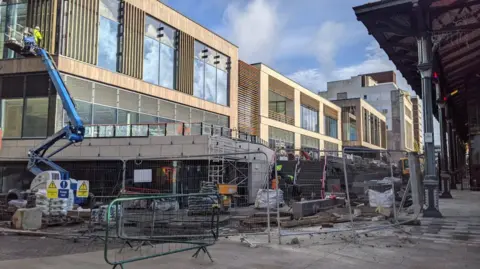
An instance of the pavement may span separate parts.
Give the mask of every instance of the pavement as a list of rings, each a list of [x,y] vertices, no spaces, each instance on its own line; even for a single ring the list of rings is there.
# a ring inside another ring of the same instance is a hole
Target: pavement
[[[209,250],[214,260],[213,264],[203,253],[196,259],[191,257],[194,251],[189,251],[137,262],[126,264],[124,268],[163,268],[190,269],[194,268],[243,269],[318,269],[341,268],[369,269],[384,268],[394,269],[401,268],[423,269],[458,268],[480,268],[480,242],[476,236],[480,217],[480,192],[452,191],[453,200],[440,200],[440,206],[444,219],[422,219],[422,227],[405,227],[401,229],[394,228],[362,235],[352,242],[348,234],[315,235],[298,237],[298,244],[289,244],[293,237],[282,237],[282,245],[274,244],[279,239],[274,237],[271,244],[265,244],[265,237],[251,236],[249,240],[257,240],[256,247],[249,247],[246,243],[241,243],[238,237],[223,238]],[[105,262],[102,251],[57,256],[9,260],[0,261],[0,268],[76,269],[85,268],[96,269],[113,268]],[[4,239],[0,237],[0,253],[6,250],[2,243]],[[151,248],[149,245],[141,248]]]

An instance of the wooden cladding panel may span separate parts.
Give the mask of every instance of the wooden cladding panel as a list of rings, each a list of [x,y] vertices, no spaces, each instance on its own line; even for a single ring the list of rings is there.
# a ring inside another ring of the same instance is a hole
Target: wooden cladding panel
[[[326,105],[324,105],[324,115],[331,117],[335,119],[338,119],[338,111],[333,108],[330,107]]]
[[[178,54],[179,62],[178,60],[179,65],[177,79],[178,91],[191,95],[193,95],[194,80],[193,76],[194,72],[194,38],[190,36],[183,32],[179,32],[179,50]]]
[[[260,71],[260,70],[242,61],[239,61],[239,66],[238,101],[238,125],[239,131],[253,135],[260,136]]]
[[[140,79],[143,77],[143,62],[144,46],[145,12],[134,6],[126,2],[124,6],[123,35],[123,41],[122,64],[121,69],[124,74]]]
[[[39,26],[43,35],[43,44],[39,44],[43,47],[49,52],[54,53],[55,51],[56,26],[57,12],[57,6],[58,0],[28,0],[27,15],[27,25],[21,25],[33,28],[36,26]]]
[[[70,57],[85,62],[96,65],[97,63],[97,53],[99,17],[99,0],[71,0],[67,2],[64,2],[65,6],[65,11],[67,14],[66,32],[66,45],[65,56]]]

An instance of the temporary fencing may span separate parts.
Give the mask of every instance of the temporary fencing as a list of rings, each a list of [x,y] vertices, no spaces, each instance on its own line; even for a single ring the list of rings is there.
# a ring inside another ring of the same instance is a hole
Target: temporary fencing
[[[384,228],[387,220],[392,215],[394,224],[401,222],[397,216],[400,212],[396,209],[409,207],[412,203],[410,190],[411,186],[408,175],[401,176],[409,169],[409,156],[408,152],[362,149],[345,147],[343,151],[317,151],[312,154],[311,148],[308,154],[301,149],[297,150],[288,150],[282,149],[277,151],[276,166],[276,181],[280,190],[284,192],[284,196],[287,206],[277,208],[278,215],[279,243],[282,237],[289,236],[336,233],[344,233],[355,238],[359,233]],[[418,195],[418,185],[415,185],[415,190]],[[415,175],[415,182],[419,181]]]
[[[227,149],[214,149],[211,154],[185,156],[181,154],[156,158],[141,157],[126,159],[110,159],[84,160],[80,159],[70,160],[65,158],[56,163],[68,170],[72,178],[89,181],[90,196],[75,202],[75,208],[70,206],[55,217],[51,214],[43,214],[42,218],[44,222],[41,232],[71,237],[74,242],[83,242],[87,250],[96,250],[105,238],[105,234],[109,228],[107,222],[108,205],[117,198],[175,195],[180,209],[185,209],[190,203],[188,194],[219,192],[221,199],[219,210],[219,234],[224,235],[254,234],[259,233],[269,237],[269,224],[276,221],[275,217],[271,218],[265,205],[270,203],[268,196],[257,201],[257,193],[264,193],[265,182],[269,173],[269,157],[259,148],[254,151],[239,148],[235,150]],[[0,170],[13,175],[11,182],[19,183],[17,178],[24,178],[26,182],[23,186],[13,186],[18,192],[18,200],[28,197],[34,197],[30,207],[36,207],[35,199],[37,191],[29,192],[30,183],[34,177],[26,168],[28,163],[23,159],[13,163],[1,163]],[[3,176],[2,184],[9,185],[8,176]],[[122,247],[115,242],[110,242],[112,247]],[[50,204],[53,199],[43,199]],[[11,216],[5,216],[5,220],[11,220]],[[60,228],[66,225],[70,228]],[[190,219],[184,219],[185,223]]]
[[[218,192],[221,198],[219,210],[219,232],[221,236],[258,233],[268,234],[268,224],[277,219],[267,214],[268,208],[264,205],[270,202],[264,190],[270,169],[268,156],[263,151],[241,151],[239,152],[190,156],[177,156],[157,158],[137,158],[126,161],[125,185],[124,193],[140,193],[146,195],[153,192],[157,194],[185,194],[212,192]],[[135,182],[135,175],[142,171],[152,176],[152,182]],[[180,206],[190,204],[185,196],[178,199]]]
[[[219,224],[219,206],[221,201],[218,193],[195,193],[197,194],[173,195],[152,194],[147,196],[139,196],[135,194],[128,194],[111,202],[107,208],[104,257],[106,262],[111,265],[122,268],[124,264],[137,261],[190,250],[197,250],[192,257],[197,257],[200,251],[204,251],[213,262],[207,247],[213,245],[218,238]],[[182,204],[184,200],[189,201],[187,205]],[[118,239],[115,243],[109,239]],[[119,248],[119,241],[122,246]]]

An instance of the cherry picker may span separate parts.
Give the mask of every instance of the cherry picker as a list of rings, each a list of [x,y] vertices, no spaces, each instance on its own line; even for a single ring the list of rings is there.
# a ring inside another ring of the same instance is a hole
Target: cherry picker
[[[66,180],[70,181],[69,185],[75,195],[76,191],[76,181],[71,179],[69,172],[51,160],[52,157],[71,145],[83,141],[85,132],[85,127],[83,122],[76,109],[74,101],[70,95],[51,56],[45,49],[40,47],[36,44],[35,39],[27,27],[22,34],[16,36],[17,38],[10,38],[5,42],[5,46],[19,54],[25,57],[41,57],[51,80],[60,98],[69,120],[68,124],[37,146],[29,150],[28,155],[28,170],[33,173],[35,177],[31,185],[40,188],[49,180]],[[52,152],[48,152],[50,148],[64,138],[67,142]],[[48,170],[44,170],[39,167],[48,167]],[[19,40],[18,36],[21,36],[21,40]],[[68,197],[58,197],[62,199]]]

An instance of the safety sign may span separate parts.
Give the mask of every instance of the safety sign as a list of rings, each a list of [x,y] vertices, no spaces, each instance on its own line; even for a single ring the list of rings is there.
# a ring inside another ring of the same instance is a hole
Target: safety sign
[[[82,198],[88,198],[89,192],[89,181],[78,181],[77,188],[77,197]]]
[[[70,185],[70,180],[61,180],[59,183],[60,187],[58,191],[58,198],[67,198],[69,197]]]
[[[56,185],[60,183],[59,182],[58,180],[48,180],[47,183],[47,198],[51,199],[55,199],[58,198],[58,192],[59,186]]]

